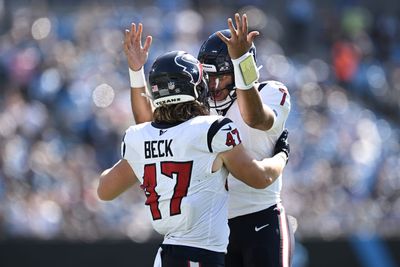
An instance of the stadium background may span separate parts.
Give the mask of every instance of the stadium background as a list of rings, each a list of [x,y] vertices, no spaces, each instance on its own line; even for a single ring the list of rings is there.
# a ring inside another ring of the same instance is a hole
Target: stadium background
[[[287,124],[293,153],[284,174],[283,200],[289,213],[298,219],[295,267],[318,266],[400,267],[400,158],[399,154],[400,90],[400,1],[367,1],[345,0],[335,1],[287,0],[283,1],[243,0],[212,0],[70,1],[42,0],[22,1],[0,0],[0,266],[151,266],[160,237],[154,233],[144,214],[143,196],[139,189],[132,189],[115,201],[107,203],[99,201],[96,196],[97,177],[101,170],[108,167],[119,158],[119,147],[123,132],[133,121],[130,109],[127,64],[122,51],[123,30],[133,22],[144,22],[144,35],[151,34],[154,38],[147,69],[156,56],[170,50],[185,50],[196,55],[201,43],[210,33],[226,27],[226,19],[237,11],[248,14],[251,29],[258,29],[262,35],[256,40],[258,64],[262,66],[261,79],[277,79],[288,85],[292,98],[292,111]]]

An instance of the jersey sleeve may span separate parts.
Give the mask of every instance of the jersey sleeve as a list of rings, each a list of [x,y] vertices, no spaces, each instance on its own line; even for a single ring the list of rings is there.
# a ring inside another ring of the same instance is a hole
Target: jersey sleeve
[[[207,134],[207,141],[209,152],[214,153],[218,153],[230,150],[237,145],[241,143],[240,135],[239,131],[237,127],[229,118],[225,118],[221,117],[213,122],[210,127]]]
[[[274,124],[269,131],[280,133],[284,129],[286,120],[287,120],[291,107],[290,99],[290,95],[288,90],[286,86],[282,83],[277,81],[268,81],[263,87],[260,91],[260,94],[262,98],[263,103],[272,109],[275,115],[275,119]]]
[[[133,149],[134,145],[133,143],[134,137],[133,139],[134,132],[132,128],[133,127],[131,127],[126,130],[126,131],[121,144],[121,157],[126,160],[131,161],[134,159],[136,154],[134,148]]]

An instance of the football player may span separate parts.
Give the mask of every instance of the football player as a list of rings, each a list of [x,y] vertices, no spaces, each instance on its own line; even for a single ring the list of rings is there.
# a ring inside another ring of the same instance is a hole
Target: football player
[[[273,153],[275,143],[283,130],[290,111],[290,97],[287,87],[279,81],[270,81],[258,82],[259,70],[256,65],[256,48],[253,41],[260,34],[256,31],[248,32],[248,23],[246,15],[235,14],[235,26],[231,18],[227,19],[229,29],[214,33],[204,42],[198,54],[198,58],[209,75],[210,105],[212,111],[231,119],[235,122],[243,137],[243,144],[256,159],[262,158],[266,151]],[[255,189],[234,178],[235,174],[231,173],[228,178],[229,198],[229,221],[230,233],[228,251],[226,258],[226,267],[286,267],[291,265],[294,241],[294,237],[283,206],[281,202],[282,177],[280,175],[277,180],[265,189]]]
[[[279,177],[287,161],[290,149],[287,140],[287,132],[283,133],[276,144],[274,157],[254,161],[243,148],[240,132],[231,120],[218,115],[209,115],[207,80],[200,63],[194,56],[182,51],[172,51],[157,58],[152,67],[149,76],[152,101],[155,107],[152,121],[132,126],[126,131],[122,145],[122,158],[111,168],[104,171],[101,176],[98,188],[98,197],[103,200],[112,200],[134,184],[137,179],[146,196],[145,204],[154,229],[165,237],[155,260],[155,266],[171,267],[192,266],[215,267],[224,266],[224,257],[227,249],[229,230],[227,222],[228,193],[226,187],[228,171],[249,187],[261,189],[270,185]]]

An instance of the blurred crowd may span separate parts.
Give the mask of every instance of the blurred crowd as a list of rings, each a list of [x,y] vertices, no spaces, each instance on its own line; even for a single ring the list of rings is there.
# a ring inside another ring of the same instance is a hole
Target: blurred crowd
[[[157,55],[172,50],[185,50],[195,55],[204,39],[213,32],[226,27],[226,19],[237,11],[248,14],[251,29],[260,30],[261,36],[256,40],[258,65],[262,65],[261,80],[276,79],[285,83],[291,92],[292,108],[288,123],[292,153],[284,174],[283,202],[298,224],[296,235],[300,238],[315,237],[329,239],[360,233],[377,234],[384,237],[400,236],[400,131],[400,22],[395,10],[379,10],[355,4],[351,1],[330,1],[320,5],[308,0],[286,0],[276,7],[266,5],[270,1],[154,1],[150,2],[134,1],[131,5],[107,4],[85,1],[65,6],[57,5],[57,1],[37,1],[35,5],[26,5],[0,0],[0,238],[59,238],[92,240],[106,238],[130,238],[136,241],[145,241],[155,236],[142,205],[144,195],[137,186],[112,202],[99,202],[96,193],[99,173],[120,158],[120,145],[125,128],[134,123],[130,107],[128,69],[122,48],[123,32],[133,22],[144,22],[144,35],[153,35],[153,40],[146,72]]]

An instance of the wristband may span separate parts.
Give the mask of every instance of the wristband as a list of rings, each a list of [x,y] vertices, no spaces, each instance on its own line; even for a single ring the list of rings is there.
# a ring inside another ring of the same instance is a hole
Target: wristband
[[[137,71],[133,71],[133,70],[129,68],[129,70],[130,84],[131,88],[141,88],[145,87],[146,83],[145,81],[144,68],[142,67],[141,69]]]
[[[253,54],[248,52],[236,59],[231,59],[234,67],[235,84],[237,89],[243,90],[247,90],[251,89],[258,80],[259,76],[259,72],[255,62]]]

